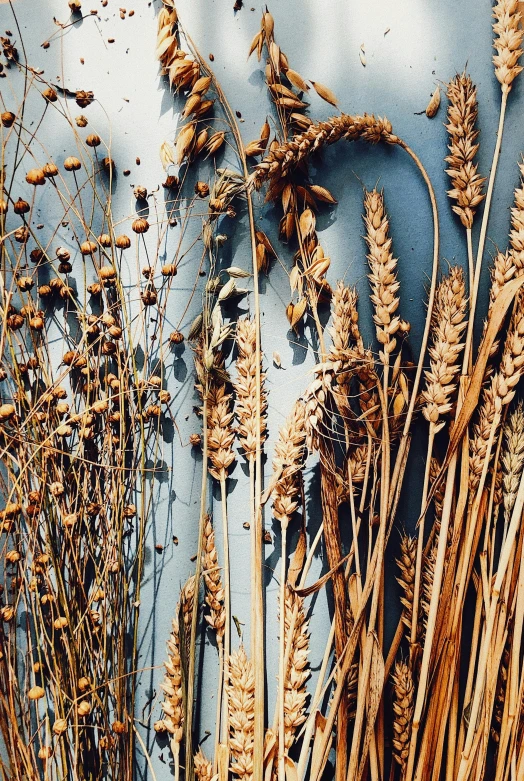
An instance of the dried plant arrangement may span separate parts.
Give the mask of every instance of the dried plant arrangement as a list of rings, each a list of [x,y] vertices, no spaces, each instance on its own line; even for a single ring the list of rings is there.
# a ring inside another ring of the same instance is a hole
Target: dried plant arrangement
[[[72,117],[73,101],[87,113],[96,96],[48,82],[9,36],[2,39],[2,70],[24,82],[22,101],[2,105],[0,191],[0,434],[1,446],[0,767],[4,779],[136,779],[143,771],[157,780],[153,751],[164,746],[166,774],[187,781],[364,781],[470,781],[524,779],[524,416],[519,385],[524,366],[524,188],[522,178],[514,191],[506,249],[494,252],[483,327],[480,296],[508,103],[520,73],[524,32],[519,2],[502,0],[493,4],[493,78],[502,88],[497,136],[489,172],[481,169],[478,90],[467,71],[450,76],[442,164],[451,185],[442,202],[456,218],[463,238],[452,266],[440,258],[437,195],[421,158],[383,116],[342,112],[318,121],[306,97],[340,108],[332,89],[299,74],[281,47],[284,37],[267,7],[249,50],[262,64],[272,115],[260,117],[259,137],[244,143],[239,116],[181,20],[174,0],[162,0],[155,47],[162,80],[180,114],[174,140],[162,143],[163,195],[135,185],[133,214],[115,213],[118,151],[84,114]],[[433,247],[419,345],[411,333],[398,232],[389,212],[395,194],[378,184],[363,187],[360,271],[368,285],[371,330],[366,329],[356,287],[329,277],[333,263],[319,230],[323,211],[335,209],[338,195],[314,180],[323,149],[342,140],[399,149],[409,175],[421,178],[430,210]],[[143,605],[148,550],[159,506],[155,480],[167,473],[166,430],[178,431],[173,355],[187,343],[191,350],[191,386],[199,429],[190,438],[199,480],[193,573],[178,579],[168,604]],[[274,432],[271,428],[279,391],[270,383],[262,323],[264,278],[278,260],[290,280],[285,314],[293,336],[309,325],[314,366]],[[138,701],[145,622],[157,610],[168,623],[164,664],[152,664],[157,689],[142,711]],[[237,616],[236,523],[240,513],[249,532],[248,610]],[[60,159],[47,151],[40,130],[51,113],[70,144]],[[264,553],[265,531],[272,517],[279,543],[271,563]],[[183,313],[170,304],[183,272],[188,286]],[[322,634],[315,619],[320,592],[329,595]],[[442,92],[436,87],[423,121],[435,117]],[[270,626],[268,600],[277,594],[278,626]],[[242,261],[232,261],[227,241],[236,236]],[[420,485],[414,486],[416,453],[423,453]],[[409,525],[402,504],[409,491],[414,517]],[[275,242],[259,226],[275,220]],[[325,568],[315,577],[314,562],[323,553]],[[50,218],[36,226],[43,204]],[[277,589],[266,588],[271,566]],[[83,10],[69,2],[73,20]],[[389,637],[388,612],[397,621]],[[203,722],[211,699],[211,724]]]

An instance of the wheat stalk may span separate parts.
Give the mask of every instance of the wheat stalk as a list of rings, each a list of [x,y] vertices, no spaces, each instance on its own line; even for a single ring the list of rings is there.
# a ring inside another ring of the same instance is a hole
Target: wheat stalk
[[[410,637],[412,633],[413,609],[414,601],[415,569],[416,560],[417,539],[404,533],[401,538],[400,549],[400,557],[395,560],[400,570],[400,576],[397,576],[397,580],[403,592],[400,600],[403,607],[402,616],[402,620]]]
[[[414,689],[410,667],[403,661],[398,661],[392,674],[392,678],[394,694],[393,709],[394,716],[393,725],[393,737],[392,742],[394,758],[404,772],[408,756],[413,709]]]
[[[212,781],[213,773],[212,763],[206,758],[201,748],[197,752],[194,757],[194,766],[195,774],[198,780],[199,781]]]
[[[521,401],[509,416],[504,428],[505,447],[501,459],[503,477],[502,480],[504,515],[506,526],[509,522],[516,497],[524,464],[524,413]]]
[[[306,682],[310,675],[308,659],[309,649],[309,639],[308,624],[303,607],[303,599],[299,598],[288,586],[285,593],[284,620],[286,645],[290,645],[291,650],[289,656],[288,666],[285,672],[283,713],[284,735],[284,751],[287,753],[293,744],[297,728],[306,721],[306,704],[308,695],[306,687]]]

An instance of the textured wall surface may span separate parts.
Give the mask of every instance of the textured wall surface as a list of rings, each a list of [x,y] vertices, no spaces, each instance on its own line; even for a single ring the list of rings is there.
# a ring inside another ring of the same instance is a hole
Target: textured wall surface
[[[443,159],[446,152],[445,103],[432,121],[422,114],[435,87],[466,67],[479,88],[481,140],[479,171],[486,177],[495,142],[500,91],[491,66],[490,0],[401,0],[272,0],[269,8],[275,19],[276,38],[295,71],[329,86],[336,93],[343,111],[387,115],[396,133],[406,140],[423,160],[437,193],[442,229],[441,264],[466,262],[465,236],[445,197],[448,184]],[[164,179],[159,153],[161,143],[175,139],[180,102],[170,92],[154,60],[156,20],[161,1],[134,0],[134,16],[120,19],[118,0],[83,2],[99,13],[61,31],[53,22],[53,16],[64,23],[70,18],[66,0],[14,0],[19,29],[17,33],[10,6],[0,5],[0,27],[22,38],[30,65],[44,69],[46,78],[72,89],[93,89],[97,102],[86,111],[90,124],[110,145],[118,167],[113,207],[124,226],[136,209],[131,186],[141,183],[153,192]],[[328,280],[344,279],[359,286],[365,335],[372,342],[361,214],[363,187],[383,186],[401,281],[402,316],[412,322],[411,343],[416,356],[425,316],[424,301],[432,254],[431,214],[426,189],[416,170],[401,150],[340,143],[312,163],[312,180],[329,188],[339,202],[335,208],[322,210],[317,223],[320,241],[331,261]],[[165,471],[156,479],[155,502],[149,529],[141,613],[142,635],[140,665],[148,669],[139,676],[140,704],[137,714],[158,780],[170,778],[168,744],[144,727],[160,717],[161,662],[180,585],[193,570],[200,491],[201,457],[187,445],[189,435],[198,429],[189,347],[174,353],[168,376],[176,422],[159,455]],[[182,21],[203,55],[214,54],[213,68],[234,110],[241,113],[241,130],[246,143],[255,138],[270,109],[261,64],[247,57],[250,41],[258,29],[262,7],[247,0],[240,12],[233,12],[233,0],[180,0],[178,7]],[[277,239],[278,210],[265,206],[262,195],[254,197],[258,224],[269,235],[280,255],[262,285],[262,343],[266,356],[269,411],[266,473],[270,471],[273,441],[295,398],[305,389],[314,360],[309,324],[298,336],[289,330],[284,310],[289,300],[290,253]],[[521,155],[524,99],[521,80],[510,97],[502,157],[488,234],[487,252],[506,247],[512,192],[518,180],[517,162]],[[249,532],[242,527],[247,518],[245,466],[239,460],[229,483],[234,492],[230,504],[233,614],[247,625],[249,614]],[[279,536],[268,512],[265,523],[275,540],[266,546],[268,681],[269,713],[273,711],[276,678],[277,586],[273,571],[279,562]],[[200,306],[198,293],[185,312],[200,256],[199,250],[182,264],[169,305],[169,322],[185,331]],[[213,730],[215,648],[206,648],[203,672],[201,728]],[[317,668],[329,624],[329,606],[323,593],[313,600],[312,635],[312,667]],[[249,241],[242,220],[226,224],[228,262],[250,269]],[[38,135],[57,162],[73,152],[61,136],[62,125],[48,113]],[[397,523],[413,524],[419,499],[420,479],[416,478],[406,488]],[[4,104],[23,93],[23,78],[15,75],[0,82]],[[309,115],[315,118],[330,116],[330,107],[311,93]],[[318,509],[313,498],[308,503],[310,533],[318,527]],[[311,461],[308,496],[314,496],[319,474]],[[161,191],[156,202],[150,199],[150,222],[163,206]],[[322,554],[315,560],[311,580],[324,569]],[[414,475],[420,475],[420,453],[413,449]],[[270,359],[274,351],[279,351],[283,368],[276,368]],[[130,281],[139,272],[131,258],[128,271]],[[176,230],[161,251],[170,254]],[[482,288],[481,312],[486,299],[487,270]],[[219,497],[213,496],[214,513],[220,515]],[[251,303],[246,297],[239,309],[247,311]],[[394,573],[393,553],[388,555],[388,565]],[[388,612],[387,629],[396,621]],[[127,167],[132,173],[126,178],[119,173]]]

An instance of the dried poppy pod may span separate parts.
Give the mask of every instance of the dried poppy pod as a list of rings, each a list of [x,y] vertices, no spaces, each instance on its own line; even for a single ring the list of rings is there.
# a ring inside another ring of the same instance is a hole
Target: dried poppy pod
[[[26,183],[36,186],[45,184],[45,176],[43,170],[38,168],[34,168],[29,170],[26,176]]]
[[[53,88],[49,87],[42,92],[42,97],[49,102],[56,102],[58,98],[57,92],[53,89]]]
[[[88,255],[92,255],[96,252],[97,248],[97,244],[93,241],[87,240],[80,245],[80,250],[82,255],[86,256]]]
[[[93,148],[99,146],[101,143],[101,139],[97,134],[93,133],[88,135],[86,139],[86,143],[88,146]]]
[[[155,290],[151,289],[147,289],[141,293],[141,299],[145,306],[154,306],[157,302],[157,294]]]
[[[0,199],[0,215],[5,215],[8,211],[8,203],[5,199]]]
[[[147,197],[147,188],[139,185],[134,188],[133,192],[135,199],[140,200],[145,200]]]
[[[61,718],[56,720],[53,725],[52,730],[55,735],[59,736],[65,733],[68,728],[68,724],[66,719]]]
[[[195,193],[200,197],[208,197],[210,190],[209,185],[205,182],[201,181],[197,181],[195,185]]]
[[[130,239],[127,235],[123,234],[119,236],[118,236],[115,241],[115,245],[120,249],[124,250],[129,248],[131,245],[131,241]]]
[[[5,111],[0,116],[0,120],[3,126],[9,129],[13,124],[16,118],[15,114],[9,111]]]
[[[79,717],[84,717],[90,714],[92,707],[90,701],[84,699],[78,706],[77,712]]]
[[[169,342],[172,344],[176,345],[181,344],[184,340],[184,336],[182,332],[178,331],[174,331],[170,334],[169,338]]]
[[[58,175],[59,173],[58,167],[54,163],[50,162],[45,164],[42,170],[46,178],[52,178]]]
[[[149,228],[149,224],[147,220],[143,217],[139,217],[133,221],[132,225],[132,229],[135,233],[140,234],[147,232]]]
[[[176,264],[167,264],[163,266],[161,271],[163,276],[176,276],[177,272],[177,268]]]
[[[19,289],[24,292],[30,290],[34,285],[34,279],[30,276],[24,276],[17,279],[17,285]]]
[[[81,692],[85,691],[90,688],[91,684],[91,682],[89,678],[85,676],[83,676],[78,679],[77,686],[79,691]]]
[[[45,696],[45,690],[40,686],[34,686],[29,690],[28,694],[28,698],[33,701],[41,699]]]
[[[81,162],[75,156],[70,156],[65,159],[64,164],[64,168],[68,171],[75,171],[81,169]]]
[[[30,204],[19,197],[17,201],[15,202],[14,206],[14,210],[15,214],[21,215],[25,214],[30,211]],[[0,214],[3,213],[1,207],[1,201],[0,204]]]

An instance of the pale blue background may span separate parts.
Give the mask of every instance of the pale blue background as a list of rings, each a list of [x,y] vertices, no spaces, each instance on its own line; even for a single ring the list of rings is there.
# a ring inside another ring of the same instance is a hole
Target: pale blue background
[[[386,114],[396,132],[412,146],[424,162],[437,193],[441,218],[441,263],[465,263],[465,236],[444,195],[448,185],[443,162],[446,151],[445,102],[434,120],[415,114],[424,110],[436,85],[451,78],[466,65],[479,89],[481,135],[480,172],[487,176],[495,139],[500,91],[491,67],[491,7],[488,0],[304,0],[273,0],[269,7],[275,19],[276,38],[294,68],[305,77],[328,85],[338,96],[343,111]],[[67,0],[16,0],[15,5],[29,61],[51,80],[61,75],[67,87],[93,89],[99,103],[86,110],[91,125],[106,139],[112,134],[113,155],[120,170],[131,168],[130,178],[118,177],[114,213],[124,218],[134,212],[131,184],[143,184],[151,191],[164,179],[159,157],[160,144],[175,137],[179,104],[169,93],[154,59],[158,1],[134,0],[135,17],[121,21],[118,8],[125,0],[111,0],[105,9],[98,0],[84,0],[84,9],[97,8],[101,13],[68,30],[60,46],[58,36],[47,51],[39,46],[57,30],[51,17],[68,20]],[[433,235],[425,186],[402,150],[340,143],[312,163],[312,180],[329,188],[339,201],[337,208],[323,211],[317,223],[320,240],[332,263],[328,278],[334,284],[339,277],[358,285],[363,295],[360,308],[366,336],[371,339],[361,212],[362,187],[384,186],[401,281],[402,316],[412,322],[411,342],[417,351],[424,319],[424,295],[430,268]],[[180,436],[165,444],[162,458],[172,471],[164,481],[158,481],[157,501],[150,526],[141,612],[143,632],[140,666],[161,665],[180,585],[193,570],[190,558],[195,552],[200,486],[200,459],[184,444],[199,425],[192,411],[194,400],[190,350],[177,352],[169,379]],[[271,110],[257,58],[246,59],[250,41],[258,29],[262,7],[247,0],[239,13],[233,13],[233,0],[181,0],[178,5],[182,20],[203,54],[214,53],[214,70],[234,109],[242,112],[241,130],[246,143],[254,138]],[[290,255],[274,233],[280,214],[267,208],[259,196],[255,199],[258,225],[267,231],[282,257],[262,284],[262,342],[267,358],[269,410],[268,474],[274,438],[295,397],[304,390],[315,358],[308,347],[309,327],[298,345],[289,331],[284,309],[289,299]],[[523,144],[523,93],[519,82],[510,97],[500,169],[488,233],[487,252],[506,248],[513,189],[518,181],[517,163]],[[233,613],[247,624],[249,613],[249,533],[241,526],[247,519],[245,468],[241,461],[233,472],[234,498],[230,505]],[[273,713],[276,673],[276,582],[271,572],[279,563],[279,554],[266,545],[269,713]],[[206,647],[201,729],[213,728],[215,649]],[[180,270],[170,304],[170,320],[177,325],[195,275],[197,257]],[[312,667],[318,666],[329,621],[324,593],[317,598],[312,623]],[[70,153],[67,128],[47,117],[40,136],[57,161]],[[414,455],[414,479],[408,485],[397,523],[411,524],[419,502],[421,462]],[[160,717],[158,690],[163,671],[156,669],[141,676],[138,714],[154,694],[151,722]],[[143,730],[158,780],[170,778],[168,747]],[[250,267],[249,245],[240,229],[227,248],[235,265]],[[3,98],[8,108],[11,89],[19,96],[22,81],[16,77],[0,81]],[[329,117],[332,109],[312,93],[310,116]],[[16,31],[9,6],[0,6],[0,28]],[[386,617],[389,631],[395,622],[395,589],[391,587],[392,609]],[[310,528],[317,529],[315,502],[309,502]],[[276,370],[270,359],[275,350],[281,354],[283,370]],[[198,306],[198,297],[181,325],[186,330]],[[313,493],[319,480],[313,462],[309,470]],[[485,310],[487,271],[483,278],[480,312]],[[316,560],[310,578],[322,572],[323,556]],[[362,65],[358,54],[363,43],[367,65]],[[394,553],[387,556],[392,582]],[[157,542],[166,546],[161,556],[153,549]],[[179,547],[172,546],[172,535],[179,537]],[[268,514],[266,527],[276,532]],[[219,518],[219,501],[214,499],[215,512]],[[73,116],[81,112],[71,103]],[[133,162],[140,155],[140,169]]]

